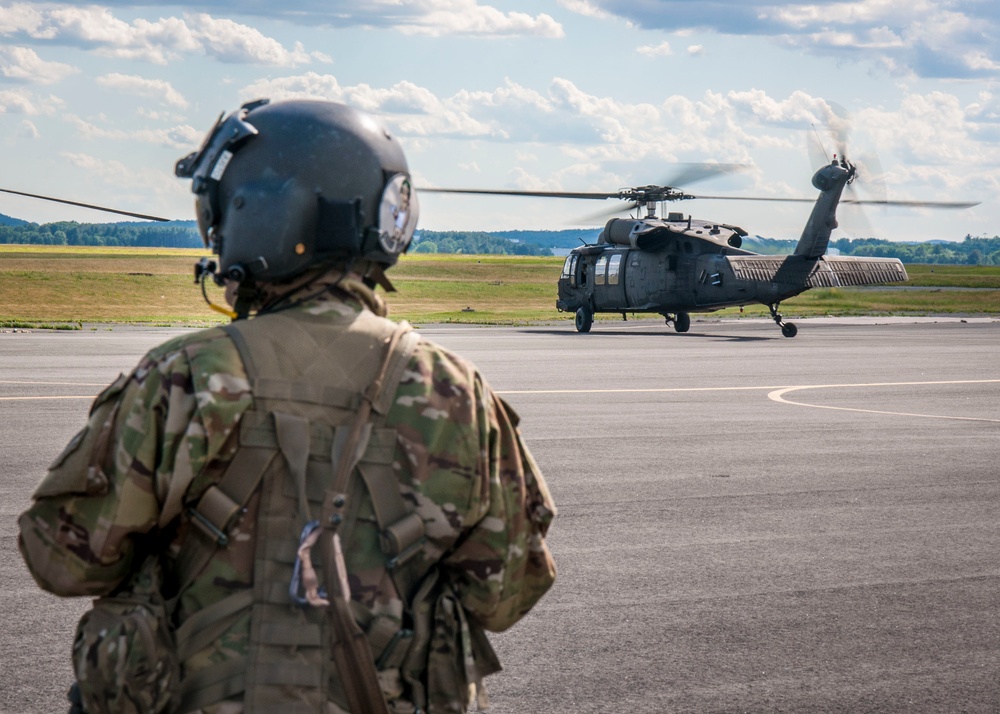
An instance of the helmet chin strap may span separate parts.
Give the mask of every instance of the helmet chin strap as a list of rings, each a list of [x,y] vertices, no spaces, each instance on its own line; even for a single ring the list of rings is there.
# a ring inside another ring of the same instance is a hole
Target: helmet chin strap
[[[246,279],[239,283],[236,289],[236,297],[234,305],[234,320],[244,319],[248,318],[251,310],[259,297],[257,286],[252,280]]]
[[[237,313],[227,307],[213,303],[207,294],[206,281],[210,276],[217,285],[222,285],[225,283],[218,277],[215,261],[212,261],[207,258],[203,258],[195,265],[195,282],[200,284],[202,295],[209,308],[232,319],[236,319]]]
[[[366,272],[363,280],[368,287],[373,289],[377,285],[383,288],[386,293],[396,292],[395,287],[388,278],[382,265],[378,263],[372,263],[370,268]]]

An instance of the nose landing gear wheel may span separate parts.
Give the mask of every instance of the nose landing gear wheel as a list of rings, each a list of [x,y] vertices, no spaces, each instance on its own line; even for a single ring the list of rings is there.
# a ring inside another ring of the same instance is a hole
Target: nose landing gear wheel
[[[792,323],[785,323],[781,325],[781,330],[784,337],[789,338],[795,337],[797,333],[797,327]]]
[[[689,313],[684,312],[678,312],[674,320],[674,327],[676,332],[681,333],[689,332],[691,322]]]
[[[576,311],[575,318],[575,326],[577,331],[581,333],[586,333],[590,331],[593,321],[593,313],[586,307],[581,307]]]

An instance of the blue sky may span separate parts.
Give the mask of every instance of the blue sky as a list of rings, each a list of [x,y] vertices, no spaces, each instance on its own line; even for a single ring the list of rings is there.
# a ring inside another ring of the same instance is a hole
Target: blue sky
[[[688,187],[693,194],[815,197],[807,136],[819,134],[828,153],[837,150],[830,128],[849,126],[848,153],[865,164],[857,195],[906,200],[983,201],[964,212],[915,209],[841,210],[839,236],[914,240],[1000,234],[1000,97],[1000,4],[987,0],[871,0],[806,3],[701,2],[648,0],[333,0],[204,0],[200,2],[12,3],[0,5],[0,186],[177,218],[193,218],[190,188],[171,171],[175,160],[195,148],[218,115],[253,97],[315,96],[344,101],[382,116],[403,142],[417,186],[595,191],[666,182],[684,161],[746,164],[746,170]],[[580,220],[606,208],[601,203],[555,200],[423,195],[420,227],[433,230],[559,229],[596,223]],[[673,206],[694,216],[742,226],[754,235],[797,239],[809,211],[809,205],[699,200]],[[35,221],[113,221],[103,214],[0,195],[0,212]]]

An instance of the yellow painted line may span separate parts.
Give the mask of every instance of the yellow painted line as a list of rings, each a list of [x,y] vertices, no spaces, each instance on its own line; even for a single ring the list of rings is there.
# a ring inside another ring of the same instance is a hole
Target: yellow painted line
[[[1000,383],[1000,380],[953,380],[947,381],[843,384],[821,385],[808,385],[788,387],[775,390],[768,394],[768,398],[776,402],[797,406],[801,406],[822,409],[900,416],[936,419],[1000,423],[1000,419],[996,419],[902,412],[822,405],[812,404],[785,399],[784,395],[790,392],[813,389],[862,388],[896,386],[932,386]]]

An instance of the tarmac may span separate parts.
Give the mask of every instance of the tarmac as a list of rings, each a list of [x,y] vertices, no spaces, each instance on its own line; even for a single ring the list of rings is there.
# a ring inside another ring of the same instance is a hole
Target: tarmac
[[[686,335],[656,321],[598,322],[590,334],[577,334],[569,323],[539,327],[423,326],[420,332],[474,361],[521,417],[521,428],[560,509],[549,538],[560,574],[553,589],[518,625],[491,638],[506,670],[488,680],[493,714],[554,712],[1000,712],[1000,449],[1000,321],[987,318],[849,318],[796,320],[799,336],[787,340],[771,321],[696,319]],[[63,600],[38,591],[16,552],[16,519],[48,464],[82,425],[92,397],[146,351],[182,330],[86,326],[79,332],[36,331],[0,334],[0,601],[0,712],[64,712],[73,629],[86,600]]]

